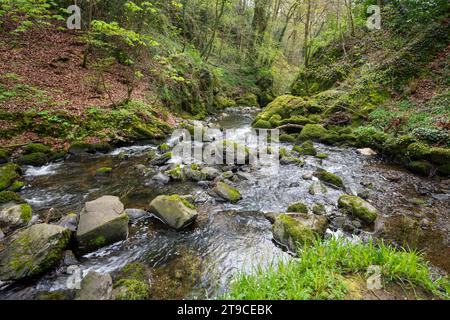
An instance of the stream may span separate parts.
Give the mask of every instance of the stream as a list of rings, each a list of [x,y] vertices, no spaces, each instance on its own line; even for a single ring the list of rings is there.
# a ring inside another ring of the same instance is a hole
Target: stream
[[[324,160],[306,156],[304,168],[294,164],[280,166],[279,171],[264,167],[245,166],[241,169],[245,178],[235,182],[244,199],[235,204],[216,201],[203,187],[195,182],[171,182],[165,185],[157,183],[153,178],[158,169],[148,167],[148,151],[157,151],[157,146],[149,144],[120,148],[107,155],[73,156],[63,162],[37,168],[27,168],[25,175],[27,186],[21,193],[42,221],[47,218],[52,222],[71,212],[78,213],[86,202],[105,195],[119,196],[126,208],[148,209],[150,202],[159,195],[168,194],[194,195],[199,216],[196,223],[183,231],[177,233],[152,216],[136,221],[131,227],[129,239],[80,258],[80,267],[85,274],[91,270],[114,275],[129,263],[137,261],[144,263],[151,270],[152,299],[205,299],[217,297],[225,292],[232,278],[239,272],[250,272],[257,267],[262,267],[293,257],[272,241],[272,226],[263,213],[272,212],[284,212],[291,203],[304,202],[311,208],[316,203],[324,204],[330,224],[327,236],[336,235],[364,238],[371,236],[375,230],[362,228],[345,219],[336,206],[338,198],[344,191],[329,188],[326,194],[311,195],[308,190],[313,182],[309,176],[319,167],[342,177],[348,193],[368,192],[370,201],[379,209],[385,224],[396,226],[397,217],[408,216],[420,225],[421,235],[416,247],[425,252],[427,258],[437,270],[448,273],[450,269],[450,194],[448,182],[441,182],[416,176],[396,166],[388,164],[378,157],[363,156],[358,150],[317,144],[317,149],[330,157]],[[60,268],[37,279],[0,290],[0,299],[33,299],[38,293],[66,289],[68,275]],[[250,132],[253,115],[232,110],[212,121],[223,129],[237,128]],[[396,239],[404,230],[400,225],[389,229],[385,236]],[[112,175],[100,177],[95,175],[96,170],[102,167],[113,167]],[[282,146],[290,149],[293,145],[287,144]],[[239,142],[240,134],[234,139]]]

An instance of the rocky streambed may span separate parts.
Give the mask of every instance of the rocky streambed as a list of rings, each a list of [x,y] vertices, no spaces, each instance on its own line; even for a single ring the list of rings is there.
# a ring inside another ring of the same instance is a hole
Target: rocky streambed
[[[130,298],[144,296],[150,299],[180,299],[213,298],[224,293],[231,279],[239,272],[250,272],[257,267],[263,267],[278,261],[292,259],[290,252],[295,241],[307,241],[289,230],[293,228],[306,228],[312,235],[367,238],[375,236],[391,241],[395,245],[422,249],[438,273],[445,273],[450,271],[449,228],[450,182],[422,178],[388,164],[368,150],[334,147],[317,144],[303,146],[301,155],[288,143],[282,143],[281,167],[241,165],[209,166],[201,163],[180,165],[168,156],[174,140],[162,145],[143,144],[118,149],[106,154],[72,156],[65,161],[41,167],[27,167],[25,171],[26,186],[20,194],[32,207],[34,229],[42,228],[42,222],[52,226],[43,230],[24,230],[42,237],[32,245],[45,250],[42,239],[53,239],[46,246],[71,248],[65,227],[71,228],[79,241],[75,254],[66,250],[56,267],[45,272],[27,270],[30,276],[18,281],[2,281],[0,299],[89,298]],[[219,117],[210,120],[209,125],[223,129],[240,128],[231,141],[248,145],[243,139],[251,133],[252,110],[231,110]],[[100,222],[89,213],[106,211]],[[107,224],[108,228],[92,234],[92,224],[98,227]],[[84,217],[85,224],[81,229],[77,216]],[[84,277],[81,284],[83,295],[76,289]],[[29,234],[22,235],[21,239],[30,239]],[[3,244],[14,239],[9,235]],[[172,212],[182,212],[174,218]],[[290,211],[296,214],[279,215]],[[130,296],[129,287],[136,296]]]

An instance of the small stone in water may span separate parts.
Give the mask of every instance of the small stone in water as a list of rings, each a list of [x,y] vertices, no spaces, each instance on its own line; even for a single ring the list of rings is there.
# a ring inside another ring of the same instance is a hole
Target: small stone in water
[[[372,156],[377,155],[377,152],[376,152],[370,148],[366,148],[362,149],[358,149],[358,151],[361,155],[368,156]]]

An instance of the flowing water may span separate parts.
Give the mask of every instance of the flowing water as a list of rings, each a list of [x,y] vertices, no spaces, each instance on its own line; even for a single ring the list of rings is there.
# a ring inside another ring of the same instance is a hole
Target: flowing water
[[[234,205],[217,201],[195,182],[172,182],[166,185],[159,184],[152,178],[159,169],[148,166],[148,152],[157,150],[157,145],[139,145],[118,149],[109,154],[84,157],[72,157],[62,163],[26,170],[27,187],[21,194],[33,207],[34,211],[40,219],[55,222],[67,213],[80,211],[84,203],[104,195],[114,195],[120,197],[126,208],[148,209],[150,201],[161,194],[190,194],[195,196],[199,217],[196,223],[182,232],[172,230],[153,217],[142,219],[132,225],[129,239],[80,258],[80,266],[84,273],[89,270],[114,274],[131,262],[142,261],[151,271],[152,299],[211,298],[224,293],[231,279],[239,272],[251,272],[253,268],[293,258],[273,242],[270,222],[263,215],[267,212],[285,212],[289,205],[296,202],[304,202],[311,207],[317,203],[324,204],[330,221],[329,234],[337,233],[363,238],[371,235],[374,230],[360,228],[342,224],[342,215],[336,207],[337,200],[343,191],[328,188],[328,193],[311,196],[309,189],[315,178],[307,177],[319,167],[343,177],[348,193],[356,194],[368,190],[372,203],[379,208],[386,225],[405,215],[422,225],[420,241],[416,245],[425,252],[432,264],[445,272],[450,271],[450,236],[449,206],[450,198],[448,184],[418,177],[397,167],[385,164],[381,159],[361,155],[356,149],[317,145],[318,150],[330,156],[324,160],[307,157],[305,166],[292,165],[280,166],[279,171],[266,167],[254,167],[246,166],[242,168],[245,179],[235,183],[243,196],[243,200]],[[68,276],[60,269],[47,274],[39,279],[9,287],[0,292],[0,299],[14,298],[33,299],[38,293],[66,289]],[[243,130],[232,138],[238,141],[251,130],[252,116],[238,111],[231,111],[215,122],[223,129],[238,128]],[[97,177],[94,172],[100,167],[113,167],[112,175]],[[404,231],[401,226],[389,230],[385,236],[396,239]],[[130,157],[126,160],[122,159],[123,152]]]

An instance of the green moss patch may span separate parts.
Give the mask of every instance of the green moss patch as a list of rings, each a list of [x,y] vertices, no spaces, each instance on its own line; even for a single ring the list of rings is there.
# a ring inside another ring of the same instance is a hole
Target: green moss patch
[[[299,213],[308,213],[308,208],[306,204],[302,203],[296,203],[291,205],[290,205],[287,210],[287,212],[294,213],[292,212]]]
[[[323,182],[329,185],[339,188],[344,188],[344,184],[342,178],[323,169],[318,169],[315,174],[316,177]]]

